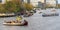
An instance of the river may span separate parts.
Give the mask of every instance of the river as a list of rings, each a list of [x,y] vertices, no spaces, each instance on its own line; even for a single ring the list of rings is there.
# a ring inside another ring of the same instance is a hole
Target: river
[[[59,16],[46,17],[42,17],[42,14],[39,14],[38,12],[33,15],[34,16],[29,17],[25,17],[25,18],[28,22],[28,26],[6,26],[2,24],[4,20],[15,20],[16,18],[17,17],[12,17],[0,18],[0,30],[60,30],[60,16],[59,14]],[[60,10],[60,9],[57,9],[58,13],[60,14]]]

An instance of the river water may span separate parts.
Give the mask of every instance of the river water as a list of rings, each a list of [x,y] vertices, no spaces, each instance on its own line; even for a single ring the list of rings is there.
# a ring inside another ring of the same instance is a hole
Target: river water
[[[15,17],[10,17],[0,18],[0,30],[60,30],[60,16],[56,16],[48,17],[42,17],[42,14],[39,14],[38,12],[33,15],[34,16],[28,17],[23,18],[26,19],[28,22],[28,26],[6,26],[2,24],[4,20],[15,20],[17,18]],[[57,9],[57,11],[60,15],[60,9]]]

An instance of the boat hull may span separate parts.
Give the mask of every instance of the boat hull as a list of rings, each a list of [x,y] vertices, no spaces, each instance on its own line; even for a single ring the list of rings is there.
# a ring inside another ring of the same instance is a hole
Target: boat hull
[[[17,23],[3,23],[3,25],[12,26],[23,26],[25,24]]]
[[[45,14],[41,15],[44,17],[53,16],[59,16],[59,14],[57,13],[53,14]]]
[[[28,22],[25,19],[24,22],[22,21],[22,22],[13,22],[13,23],[8,21],[3,23],[3,25],[8,25],[8,26],[25,26],[25,25],[28,25]],[[22,22],[23,22],[23,23]]]

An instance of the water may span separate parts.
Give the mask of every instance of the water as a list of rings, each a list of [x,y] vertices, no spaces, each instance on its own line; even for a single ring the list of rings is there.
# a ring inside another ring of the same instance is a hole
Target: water
[[[0,18],[0,30],[60,30],[60,16],[56,16],[48,17],[44,17],[40,16],[43,14],[39,14],[38,12],[36,13],[32,16],[27,18],[26,16],[25,18],[28,22],[29,23],[28,26],[6,26],[2,24],[4,20],[15,20],[16,18],[17,17],[12,17]],[[59,13],[60,15],[60,10],[57,10]]]

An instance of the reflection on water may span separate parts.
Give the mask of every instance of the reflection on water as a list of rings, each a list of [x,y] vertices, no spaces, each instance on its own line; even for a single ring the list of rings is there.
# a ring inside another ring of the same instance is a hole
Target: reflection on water
[[[6,26],[2,24],[4,20],[15,20],[17,18],[15,17],[10,17],[6,18],[8,17],[4,18],[0,18],[0,30],[60,30],[60,16],[47,17],[42,17],[41,14],[39,14],[38,12],[36,13],[32,16],[27,18],[25,18],[28,22],[29,23],[28,26]],[[60,11],[60,10],[59,9],[59,11]]]

